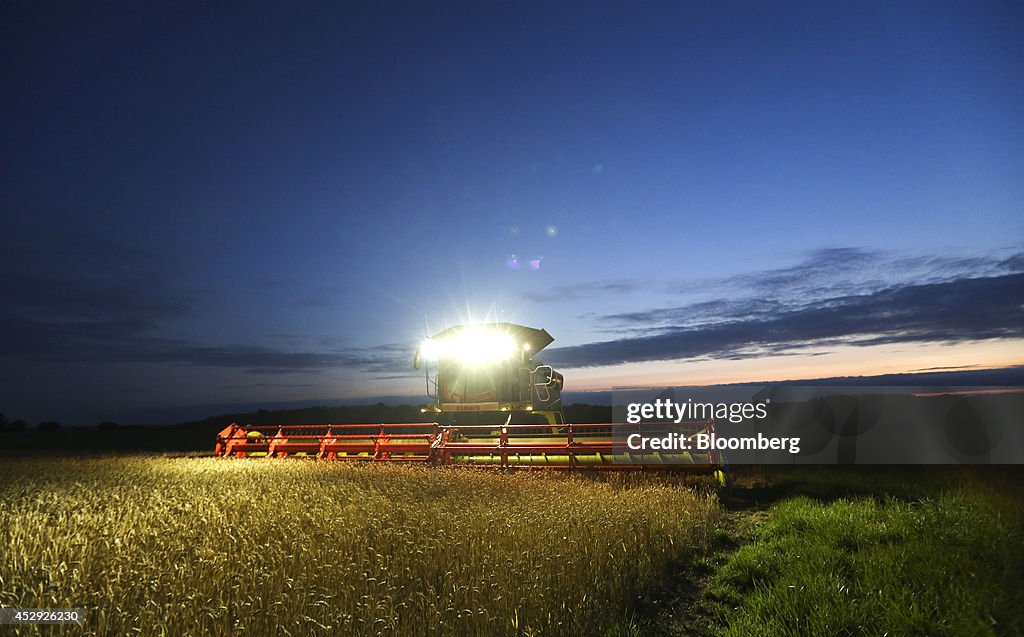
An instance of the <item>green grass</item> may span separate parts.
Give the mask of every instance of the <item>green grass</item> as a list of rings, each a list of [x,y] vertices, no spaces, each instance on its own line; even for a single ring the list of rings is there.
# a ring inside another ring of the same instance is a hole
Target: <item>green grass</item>
[[[425,635],[574,635],[603,634],[608,627],[627,623],[633,602],[665,579],[668,562],[703,551],[721,513],[713,496],[663,480],[632,476],[585,477],[388,465],[366,466],[327,462],[132,457],[89,459],[6,459],[0,466],[0,607],[86,607],[89,614],[86,635],[255,635]],[[23,634],[60,634],[46,627],[23,629]]]
[[[941,480],[918,485],[917,491],[929,494],[917,499],[858,497],[827,502],[802,496],[785,499],[771,508],[767,521],[756,530],[752,542],[740,548],[717,574],[709,592],[722,609],[723,635],[1024,635],[1024,597],[1020,584],[1024,567],[1024,523],[1018,495],[960,473],[945,472]],[[953,476],[965,477],[967,482],[953,487]]]

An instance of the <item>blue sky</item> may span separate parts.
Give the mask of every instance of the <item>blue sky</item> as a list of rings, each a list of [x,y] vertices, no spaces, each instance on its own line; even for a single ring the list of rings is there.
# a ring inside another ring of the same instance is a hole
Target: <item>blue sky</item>
[[[43,5],[16,1],[3,6],[3,206],[0,410],[12,417],[68,419],[170,405],[291,400],[420,393],[408,364],[421,337],[467,319],[509,320],[548,329],[556,338],[548,358],[564,366],[570,390],[638,383],[790,378],[1022,363],[1021,277],[1024,230],[1024,13],[1016,3],[655,3],[639,8],[630,3],[312,3]]]

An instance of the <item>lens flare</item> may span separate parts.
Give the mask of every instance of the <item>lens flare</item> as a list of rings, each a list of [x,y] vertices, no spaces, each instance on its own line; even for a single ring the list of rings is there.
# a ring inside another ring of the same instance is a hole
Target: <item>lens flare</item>
[[[427,358],[443,358],[456,360],[467,366],[479,366],[503,360],[517,353],[520,347],[510,334],[479,328],[469,328],[457,334],[439,341],[427,339],[421,347],[421,355]]]

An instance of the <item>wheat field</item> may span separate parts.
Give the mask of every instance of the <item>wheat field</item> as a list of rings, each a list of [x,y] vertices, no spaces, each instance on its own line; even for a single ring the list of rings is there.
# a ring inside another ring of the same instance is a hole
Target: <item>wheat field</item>
[[[79,607],[88,610],[85,626],[20,628],[20,634],[157,635],[402,635],[447,634],[468,635],[601,634],[627,619],[634,602],[665,577],[667,565],[703,551],[713,535],[721,514],[715,496],[665,478],[638,476],[589,476],[394,465],[357,465],[299,460],[236,460],[136,456],[86,459],[54,458],[3,459],[0,470],[0,607]]]

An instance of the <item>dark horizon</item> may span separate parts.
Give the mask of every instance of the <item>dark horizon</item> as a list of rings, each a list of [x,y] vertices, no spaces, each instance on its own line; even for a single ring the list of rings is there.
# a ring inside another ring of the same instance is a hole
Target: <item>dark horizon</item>
[[[265,401],[196,405],[176,405],[130,413],[103,412],[89,415],[69,414],[65,420],[58,416],[43,418],[40,422],[58,422],[61,426],[80,427],[92,427],[104,422],[111,422],[121,425],[151,425],[168,426],[234,414],[325,407],[365,406],[382,403],[390,407],[405,405],[418,406],[431,402],[424,396],[410,395],[385,395],[345,398],[325,398],[295,401]],[[806,385],[865,386],[872,387],[929,386],[949,388],[984,387],[1024,387],[1024,365],[1002,368],[949,371],[924,371],[915,373],[868,376],[830,377],[813,379],[765,380],[741,383],[752,385]],[[612,406],[614,390],[563,391],[563,404]],[[10,421],[21,419],[17,414],[2,413]],[[28,422],[29,428],[38,423]],[[620,389],[636,389],[636,387],[623,387]]]

